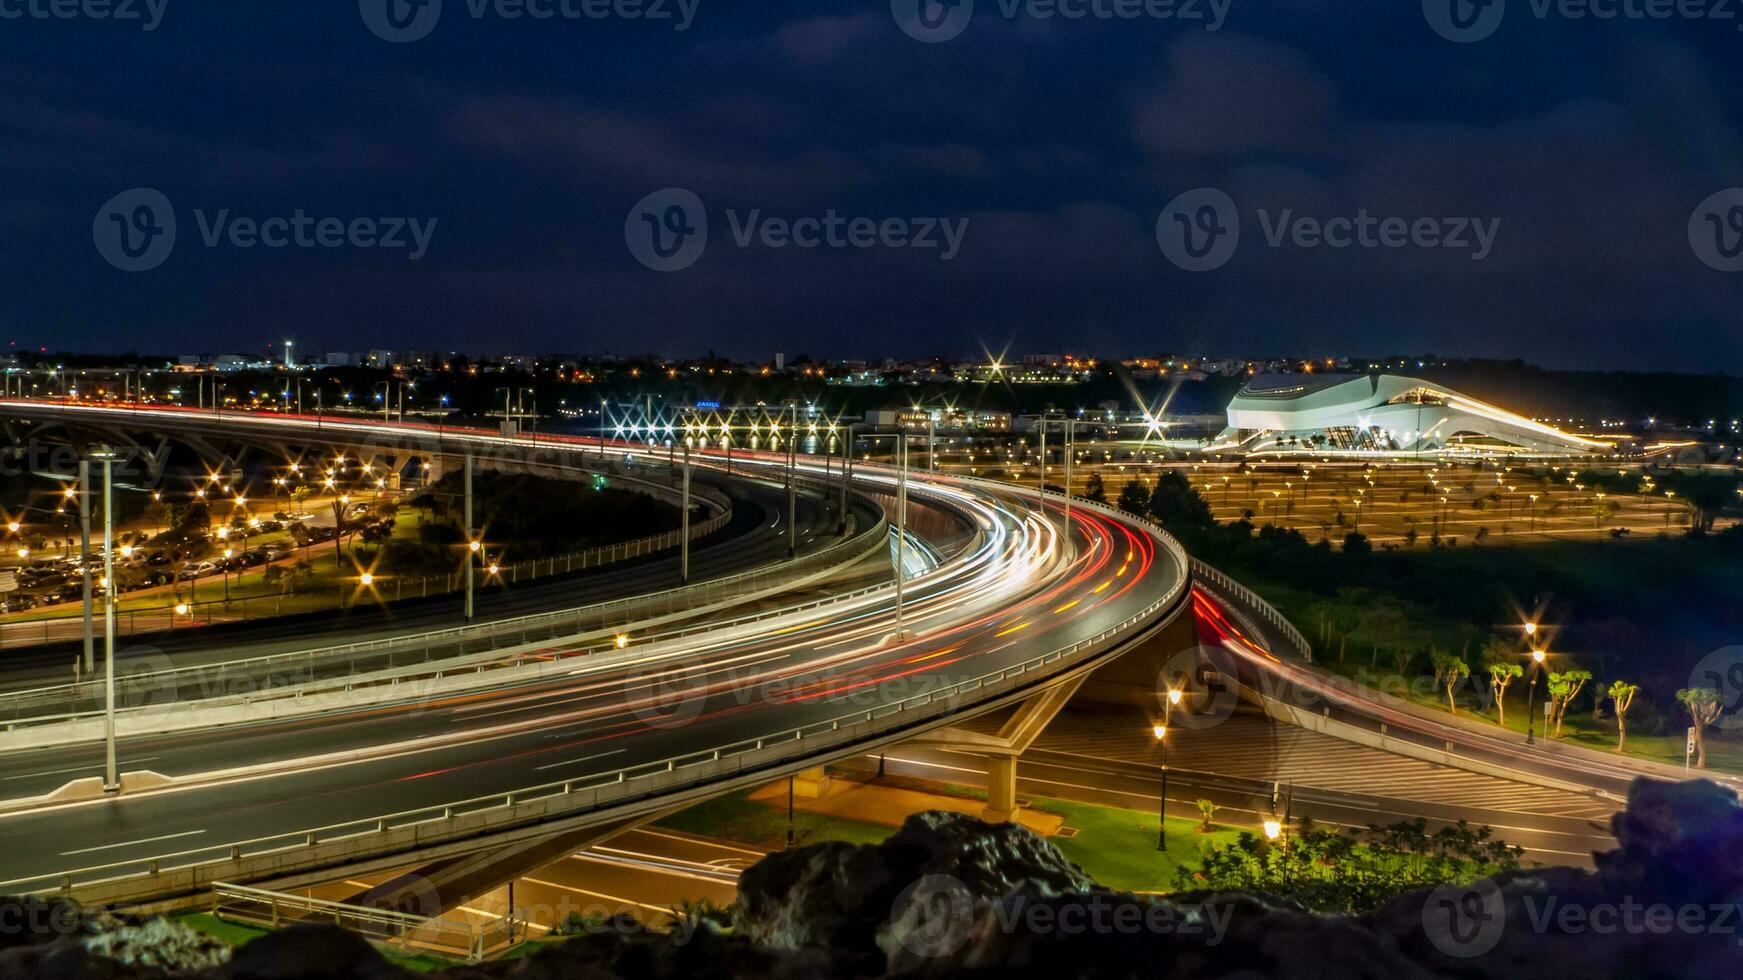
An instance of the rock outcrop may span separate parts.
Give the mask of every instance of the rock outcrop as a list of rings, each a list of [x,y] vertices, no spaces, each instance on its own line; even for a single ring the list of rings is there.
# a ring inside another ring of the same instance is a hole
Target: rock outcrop
[[[1595,871],[1546,868],[1404,895],[1363,916],[1324,916],[1268,896],[1212,893],[1139,896],[1102,889],[1044,840],[1020,828],[944,813],[919,814],[879,845],[822,844],[772,855],[745,871],[731,931],[704,923],[671,936],[649,933],[627,922],[551,947],[521,961],[454,968],[455,978],[800,978],[989,976],[1374,978],[1663,977],[1713,978],[1743,976],[1743,811],[1733,793],[1709,782],[1668,783],[1640,780],[1614,823],[1619,848],[1599,856]],[[174,975],[222,980],[400,976],[363,941],[332,928],[300,927],[258,939],[226,962],[154,963],[98,940],[108,919],[63,903],[0,901],[0,911],[33,910],[15,921],[48,921],[55,908],[62,924],[45,934],[0,929],[0,980],[11,977],[124,978]]]

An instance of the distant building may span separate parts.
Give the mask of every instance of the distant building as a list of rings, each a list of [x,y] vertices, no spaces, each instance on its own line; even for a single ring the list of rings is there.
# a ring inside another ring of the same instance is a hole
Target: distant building
[[[1584,453],[1610,448],[1604,443],[1565,432],[1432,383],[1399,375],[1265,374],[1256,377],[1239,391],[1227,408],[1227,429],[1214,441],[1217,447],[1255,452],[1322,451],[1420,452],[1459,448],[1557,453]]]

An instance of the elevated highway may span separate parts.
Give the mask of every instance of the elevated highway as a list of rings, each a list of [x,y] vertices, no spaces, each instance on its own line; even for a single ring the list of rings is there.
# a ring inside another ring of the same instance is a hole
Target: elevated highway
[[[0,890],[67,890],[89,901],[159,900],[198,893],[215,881],[293,883],[414,866],[451,872],[452,887],[475,887],[480,860],[495,873],[691,802],[948,728],[980,713],[1046,698],[1154,638],[1189,605],[1188,566],[1180,547],[1155,527],[1108,509],[1074,502],[1067,523],[1062,499],[968,478],[913,474],[909,493],[927,506],[959,515],[975,531],[969,546],[906,583],[899,616],[891,584],[711,623],[705,630],[639,643],[606,657],[585,657],[557,637],[544,647],[539,676],[490,681],[467,691],[289,719],[231,724],[220,730],[124,738],[120,754],[138,789],[113,797],[33,803],[0,815]],[[443,452],[534,451],[526,439],[483,433],[349,422],[344,437]],[[9,796],[51,791],[71,773],[90,771],[96,746],[74,746],[49,754],[38,751],[0,756]],[[860,466],[853,474],[854,492],[888,502],[898,478],[888,467]],[[612,452],[591,440],[544,438],[535,449],[559,458]],[[733,454],[735,471],[773,475],[785,463],[776,456]],[[225,415],[239,426],[309,426],[307,421]],[[148,410],[123,410],[113,424],[156,425],[159,415]],[[806,459],[802,475],[827,482],[840,476]],[[726,459],[705,451],[697,464],[724,468]]]

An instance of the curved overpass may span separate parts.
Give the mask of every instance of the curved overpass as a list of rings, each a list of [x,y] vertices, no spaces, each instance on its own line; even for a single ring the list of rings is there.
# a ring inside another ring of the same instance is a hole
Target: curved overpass
[[[604,447],[596,441],[504,440],[482,430],[426,425],[395,426],[315,417],[133,408],[54,401],[0,400],[0,416],[88,429],[121,440],[130,430],[149,428],[185,439],[226,439],[396,456],[401,462],[473,454],[483,467],[505,465],[534,471],[598,472],[604,468],[659,495],[676,498],[675,480],[665,481],[663,454],[636,453],[644,462],[626,474],[621,452],[603,460]],[[800,492],[790,534],[785,489],[768,480],[748,478],[741,467],[736,473],[703,470],[698,478],[728,490],[737,502],[726,527],[691,541],[691,581],[702,581],[782,559],[791,539],[801,554],[819,549],[843,520],[835,493]],[[578,586],[593,600],[630,596],[666,588],[678,579],[676,546],[640,558],[582,572],[521,582],[512,590],[480,589],[476,599],[478,621],[572,606]],[[460,619],[456,595],[349,607],[334,615],[304,616],[297,625],[298,637],[326,634],[390,636],[443,626]],[[55,649],[7,657],[11,671],[0,682],[0,690],[57,682],[64,674],[65,657]],[[22,643],[75,643],[83,630],[76,617],[0,625],[0,642],[16,650]],[[163,632],[160,616],[149,616],[147,624],[159,649],[192,654],[215,639],[205,635],[211,627]],[[284,623],[269,621],[259,627],[246,622],[220,623],[226,643],[268,646],[285,632]],[[866,501],[847,501],[862,530],[873,526],[877,515]]]
[[[123,769],[147,769],[175,780],[155,791],[29,809],[1,816],[0,891],[69,887],[88,901],[136,900],[193,893],[215,881],[256,881],[329,868],[398,868],[580,829],[625,823],[744,785],[763,782],[917,735],[1017,702],[1088,673],[1151,637],[1187,605],[1189,572],[1180,547],[1157,528],[1108,509],[1074,502],[1066,528],[1062,500],[984,481],[930,474],[912,478],[912,496],[967,517],[979,533],[966,551],[908,582],[899,634],[892,586],[880,587],[632,648],[610,660],[567,660],[561,642],[543,651],[549,665],[537,678],[498,683],[448,696],[225,728],[216,747],[211,733],[138,738],[123,742]],[[45,764],[40,753],[0,758],[13,786],[42,788],[83,760],[77,747]],[[887,495],[896,481],[890,469],[866,465],[854,472],[856,491]],[[445,430],[432,436],[448,443],[501,445],[508,437]],[[579,453],[598,451],[595,441],[543,439],[540,447]],[[735,465],[773,470],[779,458],[734,454]],[[392,438],[430,438],[411,426]]]

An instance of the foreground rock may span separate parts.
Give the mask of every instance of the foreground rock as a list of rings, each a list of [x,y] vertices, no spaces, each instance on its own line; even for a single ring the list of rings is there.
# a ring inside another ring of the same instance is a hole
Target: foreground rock
[[[1628,809],[1613,820],[1619,849],[1599,857],[1596,870],[1543,869],[1402,896],[1362,916],[1323,916],[1265,896],[1206,893],[1150,898],[1103,890],[1045,841],[1025,830],[946,813],[919,814],[879,845],[822,844],[773,855],[744,872],[731,934],[703,922],[672,936],[651,935],[624,921],[517,962],[454,968],[446,976],[468,978],[795,978],[988,975],[1338,978],[1707,977],[1743,976],[1743,810],[1730,792],[1708,782],[1669,784],[1641,780],[1632,789]],[[357,938],[331,928],[309,927],[268,936],[240,950],[228,963],[195,963],[163,973],[148,963],[107,958],[84,932],[93,917],[65,906],[77,927],[68,934],[33,937],[0,931],[0,980],[11,976],[266,978],[406,976]]]

